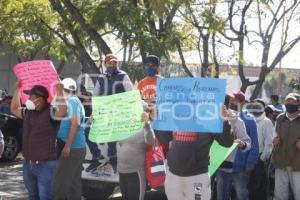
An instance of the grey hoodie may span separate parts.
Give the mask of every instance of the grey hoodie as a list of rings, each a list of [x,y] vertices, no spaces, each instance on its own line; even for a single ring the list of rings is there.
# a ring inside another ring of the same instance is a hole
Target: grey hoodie
[[[141,130],[136,134],[132,136],[125,140],[121,141],[117,143],[117,154],[118,160],[117,167],[117,171],[121,173],[132,173],[145,170],[146,145],[146,144],[153,145],[154,143],[155,138],[154,133],[152,128],[151,127],[149,128],[145,128]]]

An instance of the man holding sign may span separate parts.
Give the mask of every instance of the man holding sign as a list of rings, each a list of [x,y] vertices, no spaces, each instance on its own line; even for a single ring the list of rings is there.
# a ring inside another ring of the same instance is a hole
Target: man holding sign
[[[52,107],[47,101],[49,94],[47,90],[44,86],[38,85],[33,86],[30,90],[24,91],[29,97],[25,104],[26,104],[26,108],[22,109],[20,103],[22,82],[17,82],[16,90],[13,97],[11,105],[11,113],[15,116],[23,119],[23,135],[22,152],[24,157],[23,172],[23,177],[25,185],[29,195],[28,199],[33,200],[38,199],[49,200],[53,199],[53,184],[55,175],[56,163],[56,135],[57,135],[60,123],[59,119],[63,118],[66,114],[67,108],[65,100],[63,96],[63,87],[60,83],[56,85],[57,96],[55,104],[56,108]]]
[[[232,185],[236,193],[237,200],[248,200],[248,175],[244,173],[245,166],[247,162],[245,159],[241,159],[241,157],[237,156],[237,148],[231,152],[231,153],[227,158],[221,165],[217,173],[217,200],[230,200]],[[246,131],[245,125],[241,118],[239,118],[239,113],[232,110],[229,110],[229,121],[232,127],[233,132],[235,140],[237,144],[238,149],[239,149],[243,152],[248,152],[251,148],[251,140]],[[226,95],[225,101],[225,105],[228,110],[231,106],[230,99],[231,97],[228,95]],[[242,168],[242,170],[237,170],[237,168]]]
[[[152,124],[156,130],[169,131],[169,133],[160,133],[159,139],[161,142],[172,141],[167,157],[167,162],[169,169],[166,176],[165,189],[167,196],[169,200],[210,199],[211,195],[210,178],[208,173],[209,157],[209,151],[214,139],[223,146],[230,147],[233,143],[233,136],[231,132],[231,127],[228,121],[228,110],[223,106],[225,93],[225,87],[226,83],[222,80],[218,80],[194,78],[180,78],[175,79],[166,79],[159,81],[157,89],[157,107],[158,115],[156,121]],[[221,114],[225,120],[221,120]]]
[[[107,54],[105,58],[104,63],[106,70],[106,74],[102,75],[98,77],[94,91],[92,96],[106,96],[120,93],[133,90],[133,86],[129,77],[126,72],[119,69],[117,65],[117,57],[112,54]],[[91,171],[97,167],[102,166],[107,163],[103,155],[99,154],[99,151],[97,152],[90,151],[93,155],[93,162],[88,166],[86,170],[87,172]],[[111,164],[116,173],[117,160],[116,153],[116,142],[108,142],[108,156]],[[96,157],[95,154],[98,154]]]

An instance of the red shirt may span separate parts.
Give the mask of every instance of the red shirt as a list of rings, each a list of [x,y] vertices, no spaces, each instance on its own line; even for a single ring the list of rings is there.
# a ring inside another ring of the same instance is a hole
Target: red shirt
[[[138,86],[137,86],[141,94],[143,100],[148,100],[155,99],[156,93],[156,89],[157,77],[145,77],[143,80],[139,81]]]

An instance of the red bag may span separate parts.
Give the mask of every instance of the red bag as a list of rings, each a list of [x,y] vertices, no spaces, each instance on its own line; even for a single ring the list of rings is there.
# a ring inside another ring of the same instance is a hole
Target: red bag
[[[146,177],[149,184],[152,188],[155,188],[164,184],[165,179],[166,175],[166,168],[164,163],[165,159],[162,147],[158,141],[156,141],[154,146],[147,145],[146,156]]]

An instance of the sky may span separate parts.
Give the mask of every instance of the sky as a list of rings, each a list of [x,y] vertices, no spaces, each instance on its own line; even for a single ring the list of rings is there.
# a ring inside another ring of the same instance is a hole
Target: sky
[[[250,44],[245,43],[245,59],[246,65],[257,66],[261,66],[262,47],[258,43]],[[300,42],[282,59],[281,66],[283,68],[300,68],[300,56],[298,55],[300,52]],[[236,57],[232,57],[233,50],[223,47],[218,49],[219,58],[221,58],[221,64],[226,64],[233,65],[238,63]],[[276,54],[278,50],[279,46],[281,42],[282,30],[283,30],[281,26],[285,24],[280,24],[279,28],[275,33],[270,51],[269,63],[271,62]],[[186,63],[193,64],[200,64],[199,54],[196,50],[192,51],[184,52]],[[290,39],[297,37],[300,33],[300,24],[299,20],[296,20],[291,23],[290,27],[289,36]],[[255,15],[253,18],[247,19],[246,25],[248,30],[257,30],[258,21]],[[171,56],[171,62],[180,63],[181,61],[176,51]],[[269,21],[268,17],[262,21],[263,29],[267,27]],[[115,52],[122,48],[116,43],[112,48]],[[123,51],[119,51],[117,54],[119,60],[123,60]],[[234,18],[234,23],[238,24],[240,18]],[[220,12],[222,12],[228,8],[220,7]],[[255,12],[256,5],[251,9]],[[140,57],[135,60],[137,61],[141,61]],[[279,67],[279,64],[276,66]],[[285,21],[286,24],[286,18]],[[237,44],[236,47],[237,50]]]

